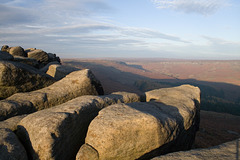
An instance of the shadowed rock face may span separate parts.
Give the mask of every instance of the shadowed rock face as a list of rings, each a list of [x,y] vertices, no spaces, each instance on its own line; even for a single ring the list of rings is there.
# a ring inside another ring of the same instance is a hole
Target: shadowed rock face
[[[158,157],[153,158],[152,160],[194,160],[230,160],[239,159],[240,155],[240,147],[239,142],[240,144],[240,139],[237,139],[237,140],[225,143],[218,146],[213,147],[205,149],[199,149],[187,151],[184,152],[184,151],[173,153],[172,153]]]
[[[0,159],[3,160],[26,160],[28,159],[27,154],[24,148],[20,142],[17,137],[12,131],[8,129],[4,129],[0,128]]]
[[[140,101],[140,97],[136,94],[119,92],[104,96],[85,96],[79,97],[61,105],[31,114],[21,120],[19,124],[17,133],[21,140],[30,153],[33,159],[64,159],[68,160],[75,159],[77,153],[81,145],[84,144],[84,141],[89,124],[95,116],[97,116],[99,110],[112,104],[121,103],[126,103]]]
[[[26,114],[39,110],[45,109],[53,106],[61,104],[79,96],[86,95],[99,95],[103,94],[103,90],[101,85],[99,81],[95,77],[90,70],[85,70],[77,71],[73,72],[61,80],[45,88],[38,90],[30,92],[22,93],[17,93],[13,95],[5,100],[0,101],[1,108],[0,109],[0,121],[17,115]]]
[[[13,60],[14,58],[12,55],[7,52],[3,51],[0,51],[0,60]]]
[[[7,61],[0,61],[0,99],[6,98],[17,92],[23,92],[30,91],[38,89],[49,86],[50,85],[55,82],[55,80],[47,74],[43,73],[35,68],[32,67],[25,64],[23,64],[15,62]]]
[[[77,155],[77,159],[83,159],[93,154],[99,156],[95,159],[105,160],[109,159],[130,159],[148,159],[157,155],[174,151],[190,149],[194,141],[196,131],[198,130],[199,122],[199,114],[200,92],[199,88],[187,85],[166,89],[161,89],[146,93],[146,99],[153,101],[142,103],[120,104],[113,105],[101,110],[98,115],[91,123],[88,129],[87,136],[85,140],[85,144],[82,146]]]

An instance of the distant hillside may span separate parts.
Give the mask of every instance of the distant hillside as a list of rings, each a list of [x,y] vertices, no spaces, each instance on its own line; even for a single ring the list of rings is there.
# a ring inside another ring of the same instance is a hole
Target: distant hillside
[[[240,115],[240,86],[236,84],[240,84],[240,61],[202,61],[160,60],[161,61],[153,60],[142,60],[120,60],[122,61],[114,60],[63,60],[63,64],[81,68],[90,68],[102,83],[106,93],[110,93],[118,90],[139,93],[154,89],[177,86],[184,84],[191,84],[197,86],[201,89],[201,109],[204,110],[228,113],[235,115]]]

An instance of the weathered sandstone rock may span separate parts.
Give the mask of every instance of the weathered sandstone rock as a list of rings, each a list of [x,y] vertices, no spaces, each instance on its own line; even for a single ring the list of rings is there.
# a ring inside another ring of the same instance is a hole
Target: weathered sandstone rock
[[[26,53],[36,50],[36,48],[28,48],[24,50]]]
[[[41,71],[45,73],[48,71],[49,66],[56,64],[56,65],[60,65],[61,64],[57,61],[52,61],[54,62],[50,62],[43,67],[39,69]]]
[[[197,149],[188,151],[184,151],[172,153],[158,157],[153,158],[152,160],[233,160],[239,158],[240,154],[240,139],[238,139],[236,140],[222,144],[218,146],[213,147],[204,149]]]
[[[50,65],[47,72],[45,73],[51,76],[57,80],[59,80],[66,76],[67,75],[72,72],[75,71],[80,70],[78,69],[73,67],[56,64],[52,64],[54,65]]]
[[[12,55],[7,52],[3,51],[0,51],[0,60],[13,60],[14,58]]]
[[[87,70],[76,71],[71,73],[61,80],[45,88],[38,90],[30,92],[22,93],[17,93],[3,101],[0,101],[0,106],[2,106],[0,109],[0,121],[17,115],[26,114],[39,110],[45,109],[57,105],[61,104],[79,96],[86,95],[103,95],[103,89],[99,81],[95,77],[90,70],[86,69]]]
[[[178,87],[165,89],[161,89],[153,91],[154,99],[158,99],[155,101],[140,103],[118,104],[107,107],[101,110],[98,115],[90,124],[84,144],[79,151],[76,158],[79,159],[84,160],[93,154],[101,160],[120,159],[130,160],[135,159],[148,159],[158,155],[174,151],[190,149],[194,141],[196,131],[198,130],[199,122],[199,114],[200,90],[196,87],[186,85]],[[153,100],[150,95],[150,93],[146,93],[147,97]],[[171,93],[170,99],[167,92]],[[162,97],[163,93],[167,95]],[[172,99],[171,102],[167,100]]]
[[[26,160],[28,159],[27,154],[24,148],[20,142],[19,141],[17,137],[12,131],[8,129],[4,129],[0,128],[0,159],[3,160]]]
[[[18,46],[14,47],[11,47],[9,51],[10,54],[14,56],[18,56],[27,57],[27,54],[22,47]]]
[[[44,110],[33,113],[22,119],[18,126],[17,134],[24,143],[25,146],[31,154],[33,159],[57,159],[68,160],[75,159],[77,153],[81,145],[84,144],[84,141],[89,124],[92,120],[98,113],[101,109],[109,105],[119,103],[126,103],[139,101],[141,99],[137,94],[121,92],[117,92],[110,95],[102,96],[85,96],[79,97],[60,105]]]
[[[1,49],[1,51],[5,52],[9,52],[10,49],[8,45],[3,45]]]
[[[17,62],[18,62],[29,65],[33,67],[38,68],[39,66],[39,64],[36,59],[25,57],[18,56],[14,56],[14,61]]]
[[[60,63],[61,63],[61,62],[60,58],[55,55],[57,54],[49,53],[48,52],[49,62],[53,62],[56,61]]]
[[[0,128],[7,128],[13,131],[16,131],[17,130],[17,126],[20,121],[25,117],[27,116],[26,114],[24,115],[16,116],[8,119],[4,121],[0,121]]]
[[[38,49],[31,51],[27,53],[29,58],[31,58],[35,59],[39,62],[45,64],[47,64],[49,62],[49,58],[47,53],[42,50]]]
[[[0,61],[0,99],[6,98],[17,92],[25,92],[34,90],[42,88],[48,86],[56,81],[53,78],[46,74],[41,72],[35,68],[21,63],[6,61]]]

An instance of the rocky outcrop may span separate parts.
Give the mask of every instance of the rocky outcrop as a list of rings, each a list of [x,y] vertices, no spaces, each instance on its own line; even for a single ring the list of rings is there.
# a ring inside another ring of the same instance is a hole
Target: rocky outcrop
[[[29,65],[35,68],[39,68],[39,64],[37,60],[32,58],[18,56],[14,56],[14,60],[13,61],[22,63],[28,65]]]
[[[5,128],[9,129],[13,131],[16,131],[17,130],[17,126],[20,121],[25,117],[27,116],[26,114],[24,115],[16,116],[8,119],[4,121],[0,121],[0,128]]]
[[[0,121],[17,115],[26,114],[39,110],[45,109],[53,106],[61,104],[79,96],[86,95],[103,95],[103,89],[99,81],[95,77],[90,70],[86,69],[86,70],[77,71],[73,72],[61,80],[45,88],[38,90],[30,92],[22,93],[17,93],[13,95],[5,100],[0,101]]]
[[[6,60],[7,61],[15,59],[14,58],[12,55],[7,52],[3,51],[0,51],[0,60]]]
[[[59,57],[57,56],[55,55],[57,54],[49,53],[48,52],[49,62],[54,62],[55,61],[61,63],[61,61]]]
[[[1,49],[1,51],[5,52],[9,52],[10,49],[8,45],[3,45]]]
[[[35,59],[40,63],[41,63],[45,65],[49,62],[49,57],[47,53],[42,50],[38,49],[31,51],[27,53],[28,57],[31,58]]]
[[[28,159],[27,154],[24,148],[20,142],[19,141],[17,137],[12,131],[8,129],[4,129],[0,128],[0,159],[3,160],[26,160]]]
[[[112,159],[148,159],[158,155],[174,151],[190,149],[194,141],[196,131],[198,130],[199,124],[199,114],[200,92],[199,88],[188,85],[185,85],[173,88],[154,90],[155,91],[146,92],[146,99],[151,102],[142,103],[118,104],[110,106],[101,110],[96,118],[90,123],[84,145],[82,146],[77,155],[77,159],[84,160],[93,155],[97,159],[103,160]]]
[[[25,92],[34,90],[42,88],[48,86],[56,81],[53,78],[46,74],[28,65],[27,65],[20,63],[8,61],[0,61],[0,99],[3,99],[8,97],[15,93],[20,92]]]
[[[18,56],[27,57],[27,54],[22,47],[18,46],[14,47],[11,47],[9,51],[10,54],[14,56]]]
[[[172,153],[158,157],[153,158],[152,160],[194,160],[229,160],[238,159],[240,156],[240,139],[238,139],[236,140],[222,144],[221,145],[205,149],[197,149],[188,151],[184,151]]]
[[[84,141],[89,124],[92,120],[98,114],[99,110],[112,104],[121,103],[126,103],[135,102],[140,100],[139,96],[131,93],[117,92],[110,95],[102,96],[85,96],[79,97],[61,105],[48,109],[31,114],[21,120],[19,124],[17,133],[20,138],[28,150],[31,154],[31,158],[36,159],[56,159],[69,160],[74,159],[81,145],[84,144]]]
[[[78,69],[73,67],[67,66],[57,64],[53,64],[51,65],[50,65],[46,73],[47,74],[53,77],[54,79],[59,80],[63,78],[70,73],[74,71],[80,70]]]

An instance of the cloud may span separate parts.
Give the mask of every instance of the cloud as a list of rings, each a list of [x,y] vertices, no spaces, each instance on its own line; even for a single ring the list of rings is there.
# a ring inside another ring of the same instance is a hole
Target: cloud
[[[30,23],[34,21],[35,20],[35,16],[29,13],[33,13],[32,12],[31,10],[19,7],[9,6],[4,5],[0,4],[0,26],[8,26],[16,24]]]
[[[210,15],[215,13],[219,9],[224,6],[228,5],[228,1],[230,0],[152,0],[153,3],[160,9],[171,9],[182,12],[187,13],[195,13],[203,15]]]
[[[161,32],[146,28],[140,28],[130,27],[120,28],[122,34],[129,36],[132,36],[142,38],[150,38],[161,39],[173,41],[177,42],[190,43],[187,41],[183,40],[180,38],[176,36],[166,34],[162,33]]]

